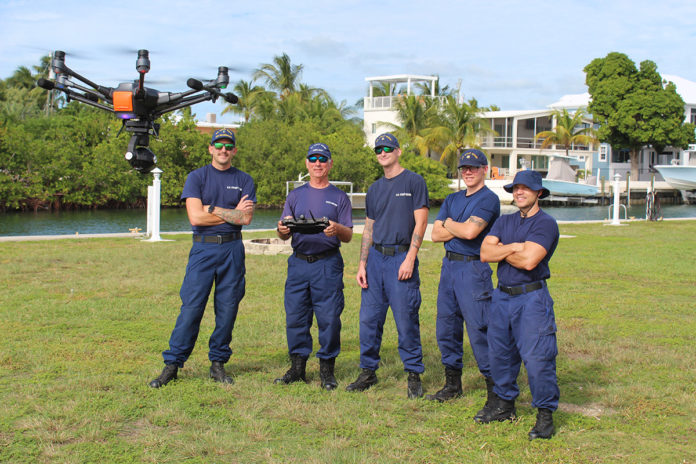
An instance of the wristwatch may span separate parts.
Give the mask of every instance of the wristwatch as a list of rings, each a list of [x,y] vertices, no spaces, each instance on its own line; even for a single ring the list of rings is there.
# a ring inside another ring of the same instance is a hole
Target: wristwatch
[[[208,213],[211,213],[212,214],[215,208],[215,206],[214,205],[210,205],[208,209]]]

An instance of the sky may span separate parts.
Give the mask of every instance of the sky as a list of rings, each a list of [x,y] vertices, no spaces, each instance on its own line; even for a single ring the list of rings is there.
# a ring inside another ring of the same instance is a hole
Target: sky
[[[696,5],[695,1],[593,0],[462,1],[361,0],[289,1],[145,0],[131,2],[60,0],[0,0],[0,78],[8,78],[18,66],[32,66],[53,49],[67,52],[66,64],[73,70],[102,85],[113,86],[136,78],[135,64],[138,48],[150,50],[151,70],[145,84],[161,91],[185,91],[187,78],[215,79],[218,65],[231,67],[230,81],[250,80],[253,70],[286,52],[294,63],[305,66],[300,81],[327,90],[334,99],[352,105],[367,94],[366,77],[399,74],[439,75],[441,86],[459,87],[465,98],[476,98],[481,106],[496,105],[504,110],[542,109],[566,95],[586,92],[583,68],[594,59],[615,51],[627,54],[636,64],[648,58],[657,64],[658,72],[696,81]],[[240,116],[220,113],[225,105],[206,102],[192,107],[200,121],[209,112],[217,113],[218,122],[236,123]]]

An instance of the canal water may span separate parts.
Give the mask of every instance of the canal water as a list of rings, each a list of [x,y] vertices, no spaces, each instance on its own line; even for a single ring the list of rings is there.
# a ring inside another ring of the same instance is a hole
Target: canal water
[[[142,233],[146,231],[146,209],[135,210],[99,210],[47,212],[15,212],[0,214],[0,236],[62,235],[110,233],[128,233],[129,229],[140,228]],[[560,221],[606,220],[611,213],[607,206],[574,206],[572,207],[543,207],[544,210]],[[160,230],[164,232],[189,232],[190,228],[185,209],[172,209],[168,208],[161,211]],[[274,229],[281,213],[279,209],[265,210],[256,210],[250,229]],[[664,205],[661,212],[665,218],[696,218],[696,205]],[[645,218],[645,205],[635,205],[628,209],[627,217]],[[356,224],[364,223],[364,210],[355,210],[353,219]],[[440,208],[431,208],[429,216],[429,224],[434,221]],[[502,214],[517,211],[514,206],[502,205]],[[620,218],[624,218],[623,207]]]

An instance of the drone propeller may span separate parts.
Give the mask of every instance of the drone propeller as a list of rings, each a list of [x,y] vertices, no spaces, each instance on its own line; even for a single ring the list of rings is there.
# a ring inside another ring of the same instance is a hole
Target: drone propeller
[[[137,55],[141,49],[132,48],[124,46],[118,45],[109,45],[102,47],[107,53],[112,53],[116,55],[120,55],[129,56]],[[164,53],[159,52],[155,52],[158,56]],[[147,49],[152,53],[154,52],[150,49]]]
[[[30,45],[19,45],[19,47],[31,50],[40,52],[44,55],[51,55],[55,49],[49,49],[42,47]],[[91,56],[82,52],[70,52],[64,54],[72,59],[87,60],[91,59]]]

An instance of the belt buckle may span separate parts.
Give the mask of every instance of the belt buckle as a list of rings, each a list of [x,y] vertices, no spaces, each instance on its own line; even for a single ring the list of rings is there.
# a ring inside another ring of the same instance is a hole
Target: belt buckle
[[[393,257],[396,253],[396,248],[394,247],[383,247],[384,253],[387,256]]]
[[[306,257],[306,261],[309,263],[313,263],[317,261],[319,259],[316,256],[312,255],[307,255]]]
[[[223,238],[220,234],[216,235],[217,241],[215,242],[219,245],[223,243]]]

